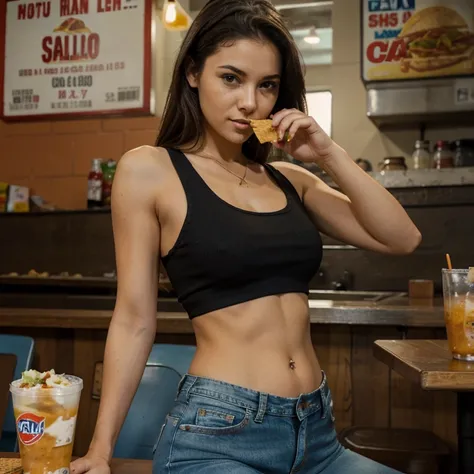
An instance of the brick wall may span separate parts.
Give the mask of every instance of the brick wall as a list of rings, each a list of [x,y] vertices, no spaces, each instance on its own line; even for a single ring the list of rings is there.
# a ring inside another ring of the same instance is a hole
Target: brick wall
[[[43,122],[7,123],[0,121],[0,181],[27,186],[35,193],[63,209],[81,209],[86,207],[87,176],[92,158],[119,159],[125,151],[144,144],[152,145],[156,137],[159,119],[155,117],[142,117],[138,118],[125,118]]]

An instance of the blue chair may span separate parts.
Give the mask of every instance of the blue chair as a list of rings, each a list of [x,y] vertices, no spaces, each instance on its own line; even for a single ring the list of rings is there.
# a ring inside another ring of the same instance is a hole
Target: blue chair
[[[10,335],[0,334],[0,354],[10,354],[16,356],[16,364],[14,374],[14,380],[20,379],[23,371],[30,369],[33,356],[34,345],[34,341],[31,337],[16,335]],[[0,452],[14,452],[18,451],[16,431],[16,426],[12,403],[11,394],[9,394],[9,400],[2,430],[2,435],[0,441]]]
[[[113,456],[117,458],[142,459],[152,460],[153,456],[153,449],[162,425],[174,402],[179,382],[182,377],[188,370],[196,349],[195,346],[160,344],[154,344],[146,365],[141,381],[116,443]]]

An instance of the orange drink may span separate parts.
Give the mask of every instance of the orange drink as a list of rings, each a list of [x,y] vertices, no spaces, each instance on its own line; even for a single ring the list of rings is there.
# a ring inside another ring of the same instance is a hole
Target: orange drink
[[[11,383],[10,388],[12,395],[21,460],[24,474],[69,474],[69,466],[71,461],[76,422],[81,392],[83,384],[80,378],[68,375],[57,375],[53,370],[42,373],[32,370],[23,373],[22,378]]]
[[[451,269],[453,270],[442,269],[443,279],[444,313],[449,346],[454,358],[462,360],[474,361],[474,281],[470,281],[472,273],[465,269]]]

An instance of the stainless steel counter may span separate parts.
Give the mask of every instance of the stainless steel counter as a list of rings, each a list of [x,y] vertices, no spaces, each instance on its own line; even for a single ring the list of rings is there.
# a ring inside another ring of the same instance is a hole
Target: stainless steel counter
[[[383,326],[399,326],[414,327],[441,328],[445,326],[442,301],[433,301],[432,304],[426,305],[419,303],[410,302],[407,297],[393,300],[392,304],[387,304],[388,302],[370,304],[366,302],[362,303],[348,302],[319,302],[310,301],[310,319],[312,324],[337,324]]]

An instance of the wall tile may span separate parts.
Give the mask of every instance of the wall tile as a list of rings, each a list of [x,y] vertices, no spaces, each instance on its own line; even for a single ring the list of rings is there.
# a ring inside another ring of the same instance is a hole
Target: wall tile
[[[74,165],[74,175],[87,175],[91,165],[92,158],[101,158],[118,160],[123,153],[124,147],[124,135],[121,131],[95,134],[93,133],[78,135]]]
[[[64,133],[71,134],[76,133],[99,132],[101,129],[101,120],[97,119],[98,120],[69,120],[52,122],[52,129],[53,133]]]
[[[108,119],[103,119],[102,124],[104,131],[131,130],[140,130],[145,129],[158,130],[159,122],[159,117],[145,117]]]
[[[32,157],[32,170],[33,176],[40,177],[63,177],[71,176],[73,171],[73,162],[75,154],[76,135],[52,135],[52,134],[33,138],[29,143],[30,152]]]
[[[142,130],[138,131],[127,131],[125,134],[124,152],[134,148],[144,145],[154,145],[156,138],[157,134],[155,130]]]
[[[82,209],[86,207],[87,191],[87,180],[82,177],[67,177],[65,178],[36,178],[31,181],[30,185],[34,194],[40,195],[49,202],[61,209]]]
[[[41,122],[16,122],[14,123],[8,122],[5,124],[4,131],[5,135],[37,135],[46,134],[51,132],[51,122],[47,121]]]

